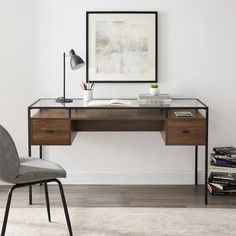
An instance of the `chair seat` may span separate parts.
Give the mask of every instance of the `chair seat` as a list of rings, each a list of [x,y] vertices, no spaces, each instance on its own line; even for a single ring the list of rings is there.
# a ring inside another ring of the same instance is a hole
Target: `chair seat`
[[[32,182],[37,181],[50,179],[57,178],[61,178],[66,177],[66,171],[59,165],[53,162],[48,161],[39,159],[37,158],[28,157],[26,158],[20,158],[20,168],[19,173],[16,178],[11,181],[12,183],[16,184]]]

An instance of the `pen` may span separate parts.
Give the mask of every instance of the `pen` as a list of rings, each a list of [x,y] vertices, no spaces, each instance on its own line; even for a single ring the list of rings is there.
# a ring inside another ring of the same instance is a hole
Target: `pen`
[[[80,85],[82,89],[83,91],[84,89],[84,87],[82,83],[80,83]]]
[[[85,90],[87,90],[87,84],[84,82],[82,82],[84,89]]]
[[[80,85],[82,89],[82,90],[86,90],[86,89],[83,82],[81,83],[80,84]]]
[[[93,88],[95,83],[93,82],[90,89],[92,90],[92,88]]]

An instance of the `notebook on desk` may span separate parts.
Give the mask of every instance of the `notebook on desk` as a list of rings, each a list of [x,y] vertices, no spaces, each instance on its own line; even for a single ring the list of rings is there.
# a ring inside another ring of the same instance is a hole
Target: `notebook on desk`
[[[113,99],[111,100],[93,100],[89,101],[87,105],[90,107],[127,107],[132,106],[131,101],[125,100]]]

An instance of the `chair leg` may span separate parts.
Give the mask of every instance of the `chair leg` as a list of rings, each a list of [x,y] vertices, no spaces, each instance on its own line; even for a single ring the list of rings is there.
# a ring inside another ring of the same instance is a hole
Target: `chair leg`
[[[68,211],[65,197],[63,187],[61,183],[58,179],[53,180],[58,183],[60,191],[62,201],[64,209],[66,219],[69,232],[70,236],[73,236],[71,224]]]
[[[51,221],[50,206],[49,198],[48,189],[48,187],[46,181],[44,184],[45,194],[46,203],[47,209],[48,219],[50,223]]]
[[[4,236],[5,234],[7,224],[8,218],[10,207],[12,196],[13,190],[15,189],[16,185],[14,185],[10,190],[8,194],[8,196],[5,212],[4,219],[2,227],[1,236]]]

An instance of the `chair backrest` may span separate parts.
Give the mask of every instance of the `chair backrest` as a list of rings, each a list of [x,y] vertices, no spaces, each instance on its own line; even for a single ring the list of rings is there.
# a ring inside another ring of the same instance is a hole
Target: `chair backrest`
[[[19,157],[17,151],[15,144],[13,140],[7,130],[0,125],[0,178],[2,181],[11,183],[11,180],[15,178],[18,175],[20,167]]]

